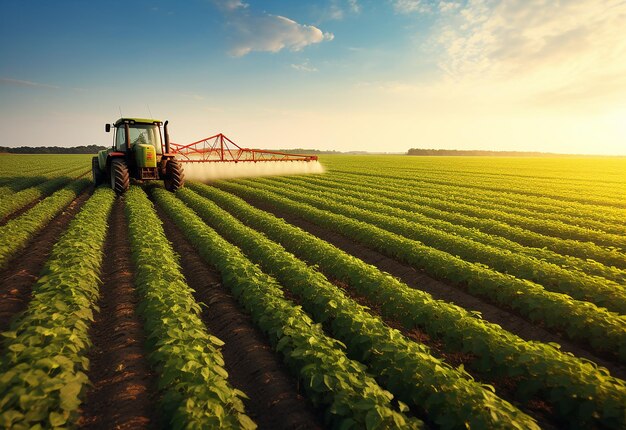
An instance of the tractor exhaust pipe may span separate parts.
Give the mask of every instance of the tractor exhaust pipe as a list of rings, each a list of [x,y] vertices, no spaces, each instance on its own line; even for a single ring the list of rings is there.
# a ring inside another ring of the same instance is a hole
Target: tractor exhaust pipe
[[[170,153],[170,142],[168,130],[168,121],[167,119],[164,123],[164,131],[165,147],[165,151],[166,153]]]

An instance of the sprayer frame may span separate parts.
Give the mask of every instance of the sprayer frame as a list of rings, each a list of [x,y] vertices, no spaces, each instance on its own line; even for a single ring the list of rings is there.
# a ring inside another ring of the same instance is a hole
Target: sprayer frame
[[[186,145],[171,143],[173,153],[179,156],[178,161],[185,163],[222,162],[255,162],[282,161],[318,161],[318,157],[314,155],[304,155],[257,149],[242,148],[227,137],[221,133],[217,134]]]

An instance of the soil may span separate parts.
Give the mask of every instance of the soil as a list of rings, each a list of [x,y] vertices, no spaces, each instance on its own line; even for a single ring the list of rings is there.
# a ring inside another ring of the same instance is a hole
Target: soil
[[[591,351],[585,346],[569,340],[560,334],[532,323],[511,311],[496,306],[455,287],[427,275],[406,264],[401,263],[374,250],[356,242],[338,233],[333,232],[297,216],[292,215],[276,208],[269,203],[258,199],[244,199],[256,207],[269,212],[332,244],[343,251],[356,257],[399,279],[412,288],[427,292],[437,299],[452,303],[464,308],[480,312],[483,319],[489,322],[497,324],[506,330],[517,335],[523,339],[544,342],[553,342],[561,345],[561,350],[570,352],[576,356],[585,358],[607,368],[613,376],[626,380],[626,367],[611,357],[601,357]]]
[[[226,343],[222,348],[226,369],[229,375],[229,382],[235,387],[246,393],[249,398],[244,401],[248,415],[255,421],[260,429],[323,429],[323,418],[298,391],[296,379],[291,376],[277,354],[272,351],[264,335],[256,329],[249,315],[243,312],[236,301],[220,282],[220,275],[212,268],[205,263],[177,226],[160,210],[159,215],[163,221],[166,235],[179,255],[183,273],[189,286],[195,290],[194,296],[199,303],[205,304],[201,317],[210,332]]]
[[[45,227],[31,239],[22,252],[18,253],[11,261],[8,268],[0,272],[0,332],[7,330],[12,320],[16,315],[25,310],[32,296],[32,289],[51,252],[54,245],[65,230],[68,225],[94,190],[90,187],[84,191],[61,212]]]
[[[141,321],[136,312],[138,300],[133,284],[133,269],[130,257],[130,246],[122,198],[118,198],[115,203],[109,221],[109,230],[104,250],[104,258],[101,275],[102,283],[100,290],[101,294],[98,305],[100,309],[90,330],[90,334],[93,344],[88,356],[90,362],[89,379],[93,385],[88,391],[81,409],[82,413],[77,426],[84,429],[113,429],[126,430],[162,428],[158,412],[158,397],[156,378],[149,365],[144,347],[145,338]]]

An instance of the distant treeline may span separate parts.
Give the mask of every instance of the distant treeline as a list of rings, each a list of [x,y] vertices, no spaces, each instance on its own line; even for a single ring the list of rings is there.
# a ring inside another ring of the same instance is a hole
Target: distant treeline
[[[570,155],[572,154],[561,154],[538,152],[510,151],[499,151],[477,150],[462,150],[440,149],[428,149],[412,148],[408,150],[407,155],[428,156],[489,156],[512,157],[561,157]]]
[[[44,147],[29,147],[25,146],[12,148],[13,147],[0,147],[0,153],[27,154],[96,154],[99,150],[106,149],[105,147],[96,145],[86,145],[88,146],[65,147],[52,146]]]

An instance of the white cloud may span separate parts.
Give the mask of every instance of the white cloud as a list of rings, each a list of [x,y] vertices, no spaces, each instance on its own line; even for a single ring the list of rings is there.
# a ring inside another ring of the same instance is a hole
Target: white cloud
[[[392,0],[392,4],[395,11],[402,14],[407,14],[416,12],[421,13],[429,12],[431,10],[430,6],[421,0]]]
[[[466,5],[459,7],[440,3],[441,16],[432,39],[433,45],[442,52],[438,64],[447,75],[456,81],[494,81],[514,83],[519,96],[537,100],[544,104],[550,99],[557,101],[562,97],[569,100],[608,96],[616,87],[603,84],[608,79],[615,81],[626,75],[626,38],[623,30],[626,26],[626,3],[622,0],[564,0],[557,2],[545,0],[469,0]],[[626,89],[621,85],[621,92],[626,96]]]
[[[236,57],[241,57],[253,51],[276,52],[286,48],[294,51],[298,51],[309,45],[334,39],[334,35],[330,33],[325,33],[315,26],[303,25],[283,16],[266,14],[262,15],[243,15],[233,18],[229,24],[236,30],[234,47],[229,52]]]
[[[440,1],[438,5],[439,9],[442,13],[445,13],[450,12],[456,10],[460,7],[461,7],[461,3],[454,1],[442,1],[444,0]]]
[[[226,26],[230,30],[229,35],[232,43],[229,52],[233,57],[241,57],[253,51],[270,52],[277,52],[286,48],[294,51],[298,51],[311,44],[332,40],[335,36],[331,33],[326,33],[314,26],[300,24],[293,20],[283,16],[270,14],[266,12],[257,12],[253,10],[242,0],[213,0],[214,4],[223,12],[226,18]],[[341,19],[343,11],[338,9],[330,12],[341,15],[335,19]]]

